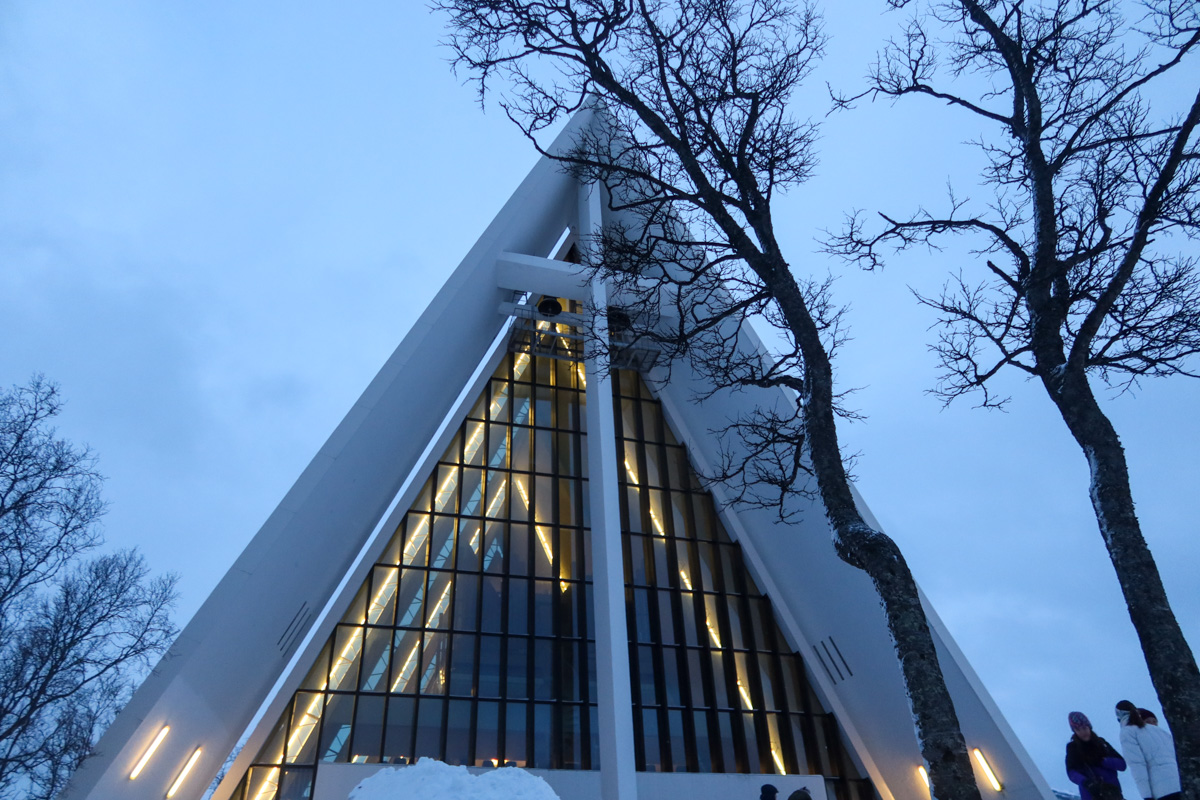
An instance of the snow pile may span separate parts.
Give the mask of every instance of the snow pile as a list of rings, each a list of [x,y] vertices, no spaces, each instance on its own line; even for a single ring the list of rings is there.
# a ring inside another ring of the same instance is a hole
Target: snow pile
[[[453,766],[428,758],[422,758],[413,766],[384,769],[361,782],[350,794],[350,800],[411,800],[416,797],[425,800],[559,800],[558,796],[543,779],[516,767],[494,769],[475,776],[462,766]]]

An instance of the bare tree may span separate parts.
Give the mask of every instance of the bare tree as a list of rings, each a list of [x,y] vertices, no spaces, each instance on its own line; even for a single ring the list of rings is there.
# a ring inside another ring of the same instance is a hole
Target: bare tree
[[[872,73],[868,96],[930,95],[986,122],[994,134],[979,141],[988,161],[983,177],[991,198],[984,208],[951,196],[945,215],[885,216],[877,228],[856,214],[830,249],[871,268],[880,265],[882,247],[930,243],[944,234],[971,234],[979,238],[980,277],[956,276],[937,297],[921,298],[939,314],[940,335],[934,348],[945,371],[937,390],[947,401],[977,391],[984,406],[1001,406],[1008,400],[990,391],[990,380],[1008,366],[1037,379],[1082,450],[1088,464],[1092,505],[1165,715],[1174,732],[1185,797],[1200,798],[1200,671],[1172,610],[1136,515],[1121,438],[1098,401],[1093,381],[1127,391],[1145,377],[1198,374],[1195,356],[1200,350],[1200,277],[1195,256],[1184,255],[1182,243],[1200,231],[1200,156],[1194,139],[1200,111],[1195,55],[1200,45],[1200,4],[1178,0],[1157,0],[1125,8],[1141,16],[1132,23],[1122,18],[1122,5],[1110,0],[1059,0],[1052,2],[954,0],[916,9],[903,37],[887,45]],[[1181,76],[1184,65],[1192,67],[1184,94],[1160,86],[1167,75]],[[1180,106],[1164,110],[1168,96]],[[1147,96],[1161,88],[1153,105]]]
[[[954,707],[944,681],[915,582],[895,542],[865,521],[856,504],[837,439],[838,409],[830,357],[840,339],[840,310],[831,302],[828,283],[795,275],[777,242],[772,202],[776,194],[805,181],[813,166],[814,125],[792,118],[787,103],[820,54],[825,40],[813,8],[782,0],[435,0],[434,6],[451,14],[451,46],[478,82],[482,98],[499,78],[500,105],[532,140],[537,132],[595,99],[602,119],[576,141],[573,151],[559,159],[582,178],[601,182],[619,222],[605,227],[590,265],[633,303],[608,315],[608,328],[627,345],[651,339],[671,358],[684,358],[719,389],[760,390],[761,409],[729,428],[737,455],[721,476],[739,482],[743,502],[778,504],[815,483],[841,559],[869,574],[880,596],[912,707],[918,740],[938,798],[976,800],[979,796]],[[783,344],[764,361],[749,325],[752,317],[773,327]],[[795,399],[780,405],[781,389]]]
[[[50,422],[62,408],[57,387],[36,376],[28,386],[0,392],[0,798],[51,798],[63,787],[128,696],[134,671],[165,650],[175,632],[168,615],[175,596],[175,578],[149,578],[144,559],[133,550],[89,557],[102,543],[97,524],[105,509],[92,453],[57,437]]]

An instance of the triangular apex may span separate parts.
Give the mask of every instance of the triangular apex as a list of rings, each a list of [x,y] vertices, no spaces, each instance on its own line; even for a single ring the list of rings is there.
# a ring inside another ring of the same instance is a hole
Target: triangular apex
[[[582,364],[516,353],[505,358],[455,436],[279,720],[263,720],[273,730],[232,797],[236,800],[322,799],[318,774],[327,764],[406,764],[424,756],[477,767],[508,765],[559,770],[598,769],[596,669]],[[802,661],[788,646],[769,605],[742,564],[741,550],[726,533],[649,390],[635,372],[622,371],[616,376],[626,604],[633,675],[635,749],[638,770],[826,775],[830,795],[846,800],[873,795],[844,752],[837,724],[810,689]]]
[[[354,406],[77,772],[62,799],[199,800],[259,711],[264,715],[213,797],[225,800],[237,789],[248,799],[346,794],[365,770],[431,752],[452,761],[544,764],[565,797],[612,800],[721,794],[754,796],[767,773],[783,795],[806,786],[816,800],[877,792],[883,800],[929,800],[904,688],[878,599],[867,577],[837,559],[821,509],[809,500],[794,499],[800,522],[781,526],[776,510],[719,507],[695,484],[689,464],[704,470],[728,454],[712,434],[759,404],[794,403],[784,391],[717,392],[684,361],[673,363],[651,395],[635,372],[608,373],[578,361],[590,339],[513,304],[516,293],[557,298],[570,325],[569,302],[606,307],[608,289],[567,260],[612,213],[597,186],[583,186],[543,157],[476,243]],[[1050,790],[932,609],[926,607],[967,743],[989,762],[1008,800],[1049,800]],[[593,116],[588,110],[574,118],[551,148],[562,153]],[[612,363],[656,370],[652,355]],[[448,446],[443,463],[425,469]]]

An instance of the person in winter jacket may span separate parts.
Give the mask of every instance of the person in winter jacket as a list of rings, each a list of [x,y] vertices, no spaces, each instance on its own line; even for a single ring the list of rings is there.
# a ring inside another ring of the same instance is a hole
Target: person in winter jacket
[[[1075,711],[1068,714],[1068,721],[1074,733],[1066,747],[1066,769],[1068,778],[1079,787],[1081,800],[1119,800],[1121,796],[1118,772],[1126,770],[1126,762],[1108,742],[1094,733],[1089,720],[1082,712]]]
[[[1168,732],[1155,725],[1148,724],[1135,705],[1124,699],[1116,705],[1116,714],[1121,726],[1121,738],[1122,748],[1128,759],[1132,774],[1142,797],[1146,800],[1179,800],[1181,786],[1172,737]]]

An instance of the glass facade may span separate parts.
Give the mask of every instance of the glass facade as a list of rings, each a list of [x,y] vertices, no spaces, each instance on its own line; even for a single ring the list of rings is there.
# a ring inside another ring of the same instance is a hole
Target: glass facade
[[[586,470],[587,454],[583,366],[575,361],[517,352],[507,355],[437,465],[236,790],[234,800],[296,800],[310,797],[321,763],[408,763],[426,755],[454,764],[584,770],[598,768],[595,658]],[[638,770],[824,774],[841,800],[851,800],[859,786],[832,716],[824,713],[809,687],[799,655],[789,652],[769,606],[742,567],[740,548],[729,539],[643,381],[633,372],[619,372],[615,381],[624,549]]]
[[[842,800],[873,797],[873,788],[859,776],[843,747],[835,718],[824,710],[809,684],[801,657],[790,649],[775,620],[771,606],[745,569],[740,546],[731,540],[717,516],[710,494],[702,489],[681,446],[667,426],[660,405],[636,371],[620,371],[615,375],[614,394],[620,480],[623,544],[637,768],[646,771],[730,772],[766,774],[818,774],[826,776],[829,794]]]

